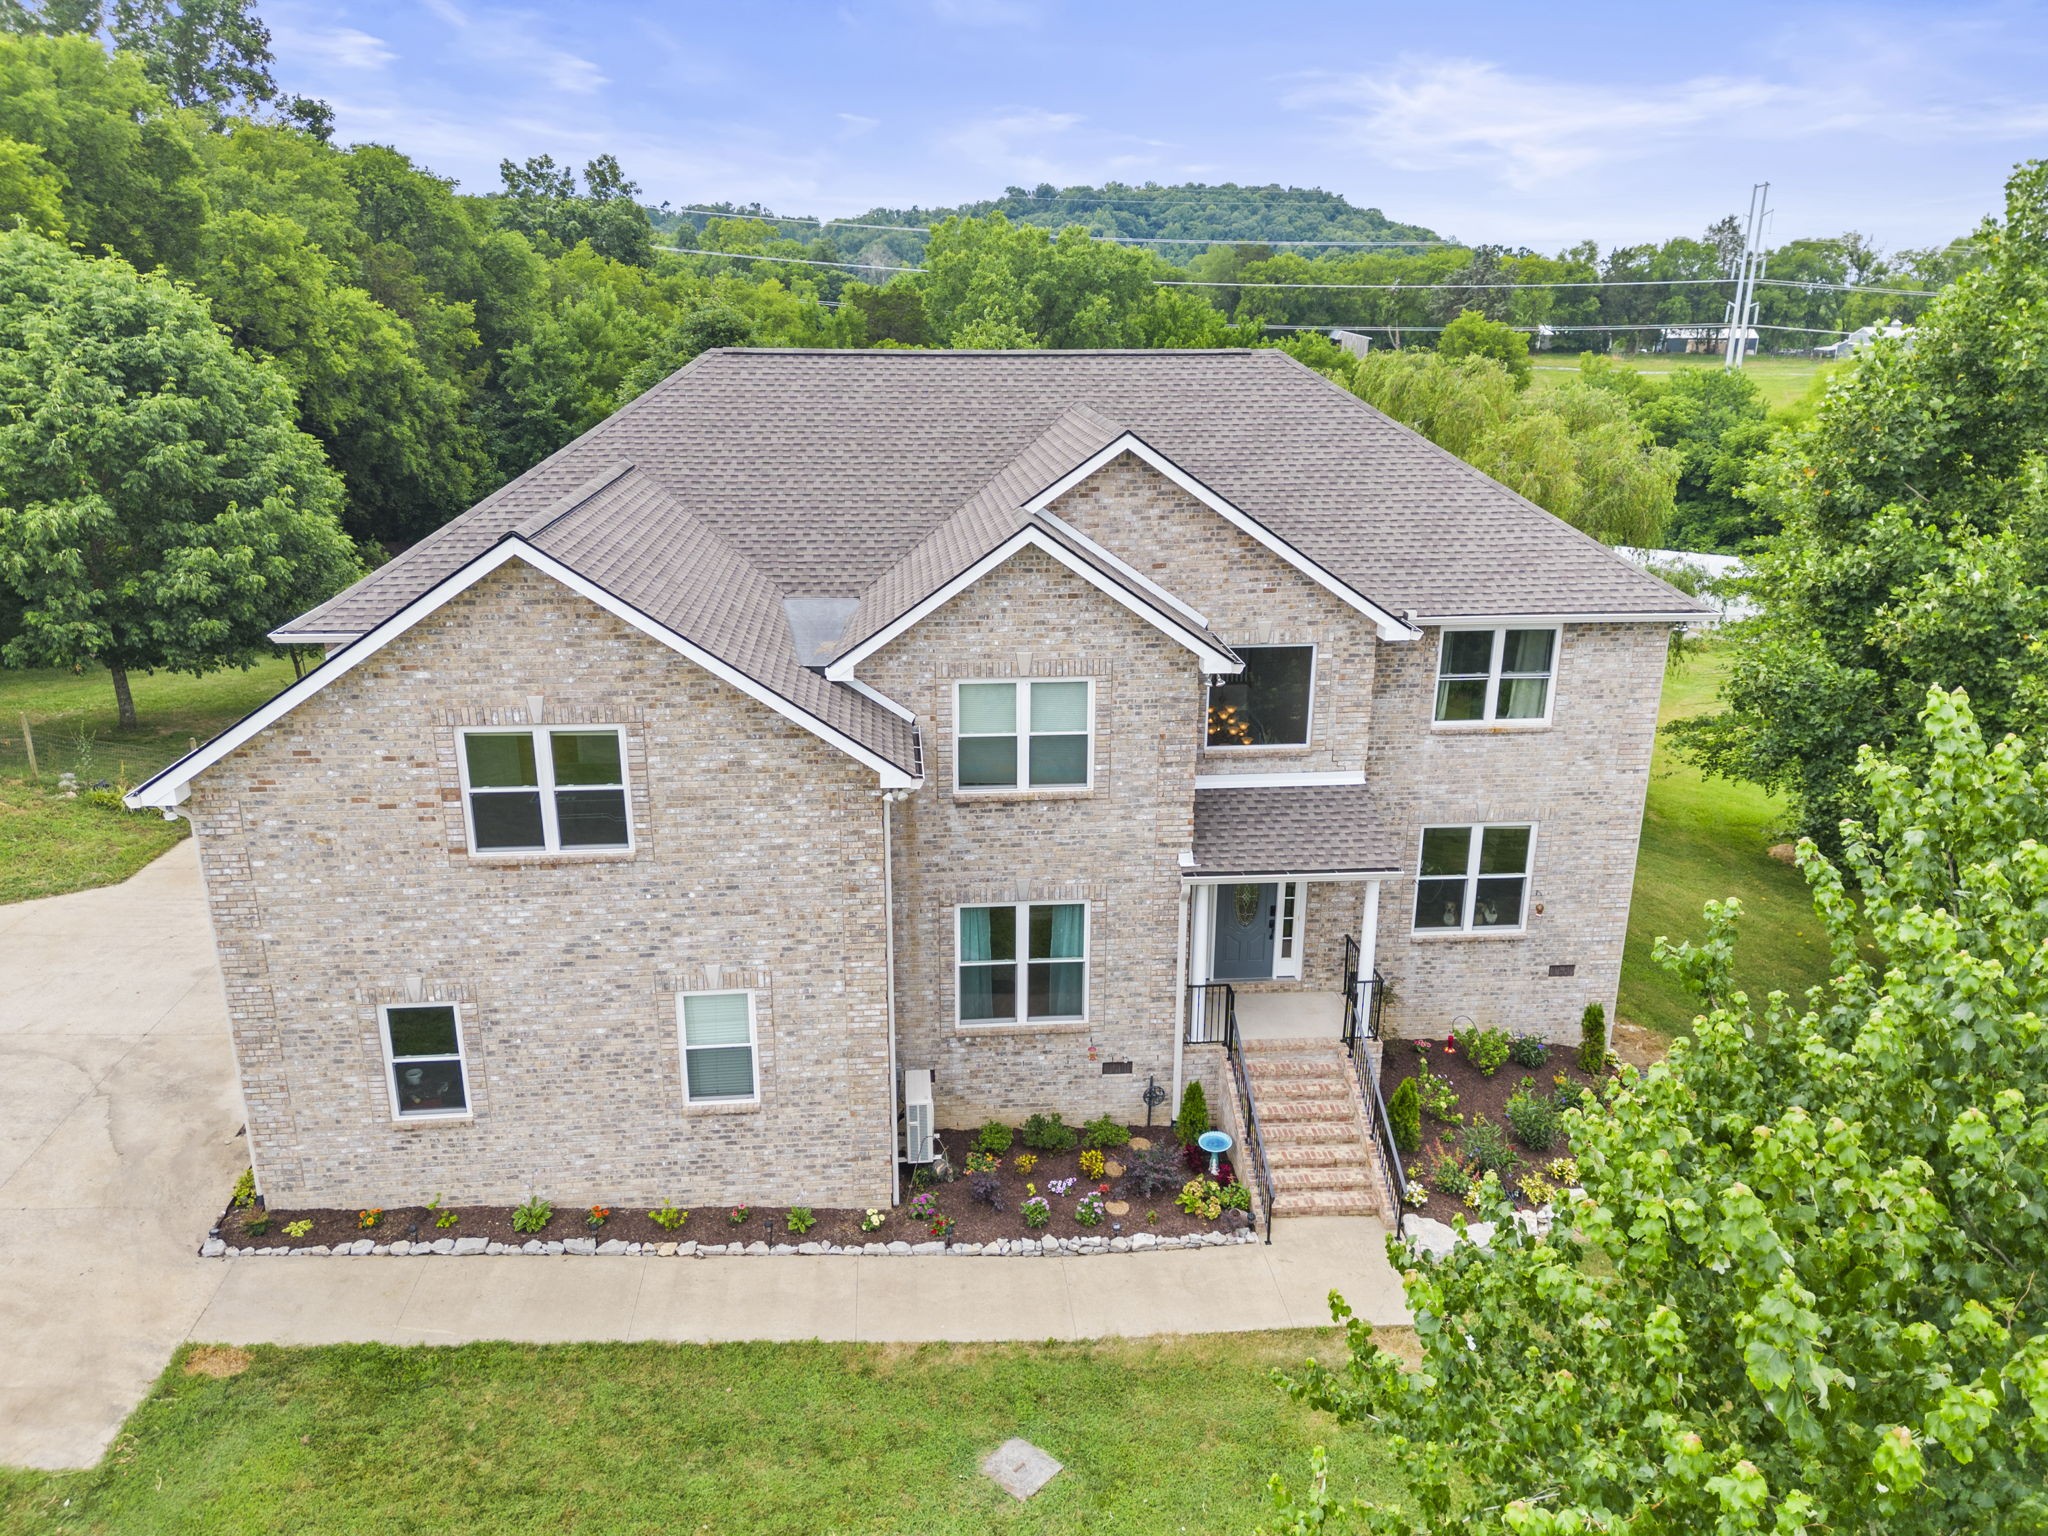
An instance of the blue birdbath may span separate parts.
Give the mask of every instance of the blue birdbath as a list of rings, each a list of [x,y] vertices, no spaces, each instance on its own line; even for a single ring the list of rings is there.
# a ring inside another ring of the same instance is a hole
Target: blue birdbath
[[[1218,1159],[1220,1155],[1230,1150],[1233,1145],[1233,1140],[1229,1134],[1215,1130],[1203,1132],[1197,1139],[1197,1145],[1203,1151],[1209,1154],[1209,1172],[1212,1179],[1219,1175]]]

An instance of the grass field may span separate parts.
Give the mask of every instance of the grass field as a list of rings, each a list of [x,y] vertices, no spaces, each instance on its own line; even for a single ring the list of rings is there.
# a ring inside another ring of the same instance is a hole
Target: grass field
[[[1817,378],[1840,365],[1834,362],[1815,358],[1763,357],[1745,361],[1744,369],[1759,385],[1767,405],[1776,410],[1800,400]],[[1720,357],[1697,354],[1612,354],[1613,362],[1653,377],[1666,377],[1680,369],[1723,366]],[[1568,379],[1580,371],[1577,357],[1563,354],[1538,354],[1533,357],[1533,387],[1539,388]]]
[[[825,1344],[256,1348],[181,1351],[98,1467],[76,1474],[0,1473],[0,1532],[199,1533],[515,1532],[690,1533],[1244,1532],[1269,1509],[1264,1479],[1277,1470],[1301,1488],[1311,1447],[1329,1447],[1332,1493],[1384,1498],[1394,1493],[1376,1462],[1377,1440],[1289,1403],[1267,1378],[1269,1368],[1343,1358],[1341,1335],[1319,1331],[1074,1344],[885,1346]],[[979,1460],[1012,1435],[1032,1440],[1066,1468],[1024,1505],[980,1476]]]
[[[0,670],[0,904],[83,889],[124,879],[186,835],[186,824],[57,796],[57,774],[73,770],[87,786],[104,779],[116,787],[138,782],[275,694],[293,678],[289,661],[275,657],[252,669],[196,677],[165,673],[130,678],[140,724],[134,731],[118,730],[113,691],[106,672],[74,673],[58,670]],[[22,716],[33,735],[41,779],[30,779]]]
[[[1736,979],[1757,1001],[1774,988],[1796,994],[1828,977],[1828,951],[1804,878],[1797,869],[1770,857],[1768,847],[1782,841],[1783,807],[1777,799],[1752,785],[1708,778],[1682,760],[1660,736],[1655,749],[1625,950],[1618,1011],[1623,1018],[1666,1036],[1684,1031],[1698,1010],[1667,973],[1651,959],[1655,937],[1695,938],[1705,933],[1701,910],[1708,900],[1739,897],[1745,911],[1736,950]],[[1727,654],[1711,647],[1666,677],[1659,722],[1712,711],[1727,665]]]

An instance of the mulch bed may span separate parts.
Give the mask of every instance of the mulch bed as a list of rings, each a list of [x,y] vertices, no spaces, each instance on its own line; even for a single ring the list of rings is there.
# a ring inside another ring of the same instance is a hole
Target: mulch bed
[[[816,1223],[801,1236],[788,1230],[788,1207],[754,1206],[743,1223],[734,1224],[725,1208],[694,1208],[682,1228],[667,1232],[652,1222],[644,1208],[614,1207],[600,1228],[587,1225],[588,1210],[558,1205],[548,1226],[538,1233],[521,1233],[512,1226],[512,1206],[450,1206],[457,1223],[437,1229],[437,1212],[418,1206],[383,1209],[374,1227],[363,1227],[361,1212],[326,1209],[226,1209],[218,1224],[220,1236],[232,1246],[287,1247],[333,1246],[358,1240],[428,1242],[441,1238],[479,1238],[509,1244],[583,1237],[647,1244],[682,1241],[716,1244],[762,1241],[779,1246],[821,1241],[848,1244],[932,1241],[928,1227],[911,1219],[910,1204],[918,1193],[906,1177],[904,1205],[885,1210],[883,1224],[873,1232],[860,1231],[863,1210],[812,1208]],[[952,1243],[989,1243],[1003,1238],[1100,1236],[1106,1238],[1148,1232],[1163,1236],[1232,1229],[1243,1224],[1232,1211],[1213,1222],[1181,1213],[1170,1192],[1150,1200],[1136,1199],[1119,1176],[1090,1182],[1080,1176],[1079,1149],[1061,1153],[1041,1152],[1028,1175],[1015,1170],[1021,1139],[1003,1158],[999,1175],[1003,1207],[1000,1213],[971,1199],[965,1167],[975,1130],[947,1130],[940,1133],[958,1178],[930,1189],[935,1209],[955,1222],[946,1240]],[[1103,1182],[1111,1186],[1106,1200],[1129,1205],[1124,1213],[1109,1212],[1100,1226],[1084,1227],[1072,1215],[1083,1194]],[[1052,1212],[1048,1226],[1027,1229],[1020,1209],[1029,1183],[1047,1200]],[[1172,1128],[1133,1128],[1134,1138],[1171,1141]],[[1105,1152],[1111,1165],[1129,1164],[1133,1147]],[[1064,1197],[1051,1194],[1050,1181],[1069,1178],[1077,1181]],[[297,1238],[286,1234],[287,1224],[310,1220],[311,1229]],[[261,1233],[248,1231],[248,1222],[269,1216]]]
[[[1446,1050],[1447,1041],[1386,1040],[1382,1068],[1382,1091],[1390,1098],[1401,1081],[1417,1075],[1425,1055],[1432,1072],[1450,1082],[1458,1096],[1457,1110],[1469,1125],[1480,1114],[1507,1133],[1515,1153],[1524,1160],[1521,1172],[1541,1172],[1550,1161],[1570,1155],[1568,1138],[1561,1136],[1556,1146],[1548,1152],[1534,1152],[1514,1140],[1505,1113],[1507,1101],[1524,1079],[1532,1079],[1537,1090],[1549,1094],[1560,1074],[1577,1087],[1589,1088],[1604,1080],[1588,1077],[1577,1065],[1575,1047],[1550,1045],[1544,1066],[1529,1069],[1508,1061],[1490,1076],[1483,1075],[1454,1050]],[[1423,1186],[1424,1175],[1440,1153],[1455,1150],[1457,1128],[1423,1114],[1421,1149],[1402,1158],[1410,1189]],[[1461,1200],[1431,1190],[1427,1204],[1410,1211],[1447,1223],[1455,1213],[1477,1221],[1474,1211]],[[1519,1208],[1532,1208],[1511,1178],[1505,1180]]]

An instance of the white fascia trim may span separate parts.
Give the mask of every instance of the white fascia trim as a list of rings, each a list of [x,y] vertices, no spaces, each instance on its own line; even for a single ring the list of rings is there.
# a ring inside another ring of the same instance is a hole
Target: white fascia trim
[[[265,637],[273,643],[281,645],[306,645],[319,644],[323,645],[346,644],[358,638],[361,632],[322,631],[318,632],[294,633],[281,630],[270,633]]]
[[[628,604],[519,538],[507,537],[331,657],[314,670],[205,745],[170,765],[123,798],[128,808],[170,808],[184,798],[184,787],[196,776],[492,572],[513,559],[520,559],[867,766],[878,774],[882,788],[915,788],[920,780]]]
[[[1123,575],[1188,618],[1201,629],[1210,628],[1206,616],[1100,544],[1048,510],[1039,509],[1035,515],[1057,529]]]
[[[1703,608],[1691,611],[1635,613],[1604,613],[1596,612],[1528,614],[1475,614],[1416,616],[1413,621],[1417,626],[1487,628],[1542,627],[1569,624],[1613,623],[1675,624],[1696,623],[1716,616],[1714,610]]]
[[[1186,886],[1209,886],[1250,883],[1275,883],[1287,881],[1323,882],[1356,880],[1361,881],[1382,880],[1399,877],[1402,871],[1390,868],[1314,871],[1279,869],[1265,871],[1249,870],[1232,873],[1183,874],[1182,884]]]
[[[842,681],[854,690],[904,721],[915,724],[917,719],[914,713],[887,696],[877,689],[857,678],[849,677]]]
[[[1312,561],[1252,517],[1155,450],[1134,434],[1128,431],[1025,502],[1025,510],[1037,515],[1066,492],[1127,452],[1135,456],[1330,593],[1374,622],[1380,639],[1387,641],[1410,641],[1419,638],[1419,631],[1402,619],[1374,603]]]
[[[1197,774],[1194,783],[1195,790],[1300,787],[1338,785],[1363,786],[1367,781],[1364,770],[1231,774]]]
[[[1040,528],[1026,525],[975,563],[823,669],[827,680],[850,683],[857,665],[1026,548],[1037,548],[1195,654],[1207,674],[1234,674],[1242,671],[1243,662],[1227,655],[1134,596],[1068,550]]]

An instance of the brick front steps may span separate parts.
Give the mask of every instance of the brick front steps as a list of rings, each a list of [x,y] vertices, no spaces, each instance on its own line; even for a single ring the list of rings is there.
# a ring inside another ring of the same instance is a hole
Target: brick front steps
[[[1341,1042],[1329,1040],[1247,1040],[1242,1046],[1274,1188],[1276,1214],[1369,1215],[1386,1219],[1381,1180],[1355,1078]]]

